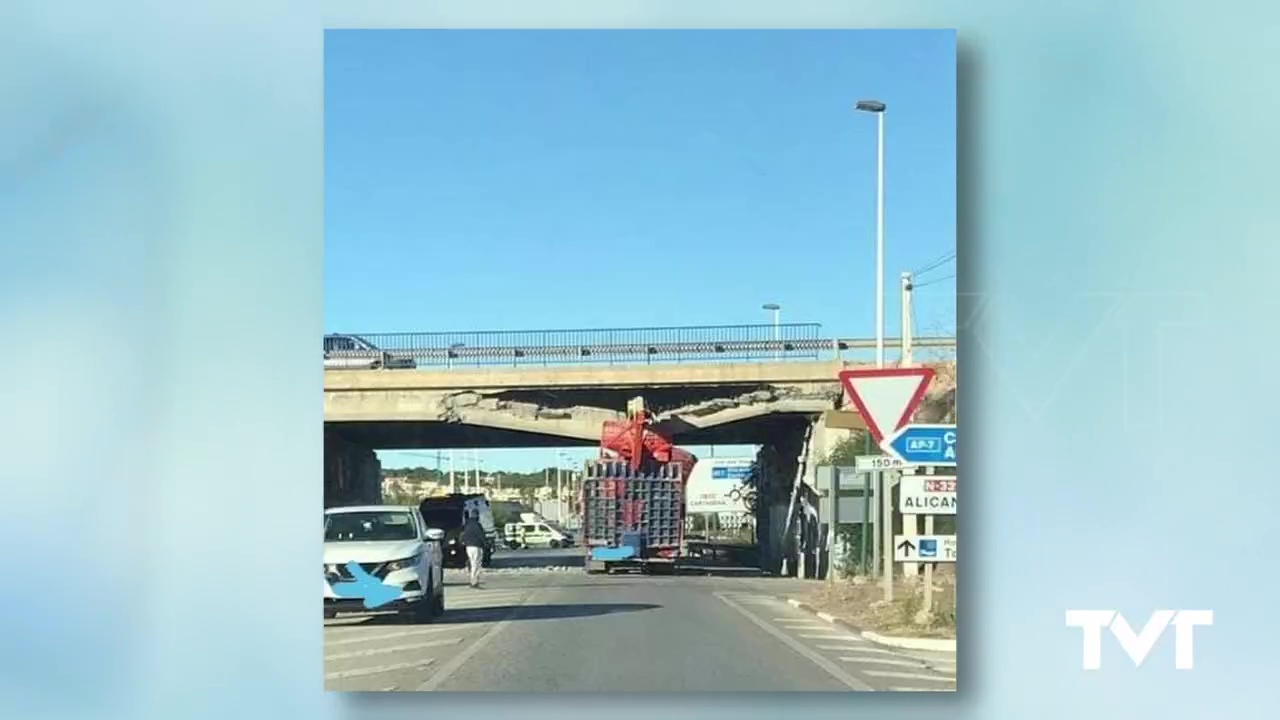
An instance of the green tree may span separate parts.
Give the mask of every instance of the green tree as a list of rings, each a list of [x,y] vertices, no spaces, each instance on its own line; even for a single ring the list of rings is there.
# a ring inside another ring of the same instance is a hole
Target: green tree
[[[869,437],[866,431],[855,430],[850,432],[849,436],[839,441],[827,455],[824,459],[824,464],[840,466],[853,466],[858,455],[876,455],[883,454],[880,448],[873,443],[869,442]]]

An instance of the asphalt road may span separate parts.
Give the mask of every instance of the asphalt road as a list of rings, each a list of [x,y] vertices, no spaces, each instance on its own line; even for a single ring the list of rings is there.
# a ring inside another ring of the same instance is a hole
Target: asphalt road
[[[446,613],[432,624],[416,625],[385,616],[345,617],[325,621],[325,687],[341,691],[464,691],[579,692],[955,690],[954,669],[946,672],[947,660],[877,646],[788,605],[783,598],[797,581],[767,578],[693,576],[587,575],[581,571],[581,550],[500,552],[480,589],[467,588],[463,572],[447,571]]]

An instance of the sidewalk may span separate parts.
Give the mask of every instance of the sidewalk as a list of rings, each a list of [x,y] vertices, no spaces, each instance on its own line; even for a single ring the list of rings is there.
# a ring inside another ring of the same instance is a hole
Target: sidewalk
[[[937,578],[934,584],[933,613],[926,618],[922,612],[923,591],[920,582],[909,583],[899,579],[895,584],[893,601],[886,603],[883,598],[883,586],[872,582],[854,582],[843,580],[831,585],[814,583],[803,590],[797,589],[787,595],[788,603],[814,614],[820,619],[851,631],[872,642],[906,651],[931,664],[936,664],[941,671],[954,673],[956,648],[954,606],[954,576]]]

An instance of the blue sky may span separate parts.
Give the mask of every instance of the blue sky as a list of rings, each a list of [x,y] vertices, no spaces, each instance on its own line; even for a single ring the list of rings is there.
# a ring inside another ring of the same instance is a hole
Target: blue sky
[[[325,330],[340,332],[426,331],[682,325],[771,322],[761,303],[781,303],[783,322],[820,322],[831,335],[874,336],[876,119],[851,111],[854,100],[871,97],[886,102],[886,324],[889,335],[898,333],[897,276],[955,252],[955,45],[952,31],[329,31],[325,43]],[[921,276],[916,300],[918,333],[955,332],[953,260]],[[540,466],[554,453],[505,451],[493,463]],[[434,463],[418,456],[385,457],[387,465]]]

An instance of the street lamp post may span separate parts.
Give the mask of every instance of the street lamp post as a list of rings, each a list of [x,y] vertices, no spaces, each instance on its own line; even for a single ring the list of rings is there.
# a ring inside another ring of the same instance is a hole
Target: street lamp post
[[[855,110],[872,113],[877,116],[878,129],[877,136],[877,215],[876,268],[877,277],[876,302],[876,362],[878,368],[884,368],[884,128],[886,105],[882,102],[871,100],[861,100],[856,103]]]
[[[773,316],[774,344],[777,344],[775,351],[777,357],[781,358],[782,350],[780,340],[780,314],[781,306],[775,303],[767,303],[762,305],[762,309],[772,312]]]

